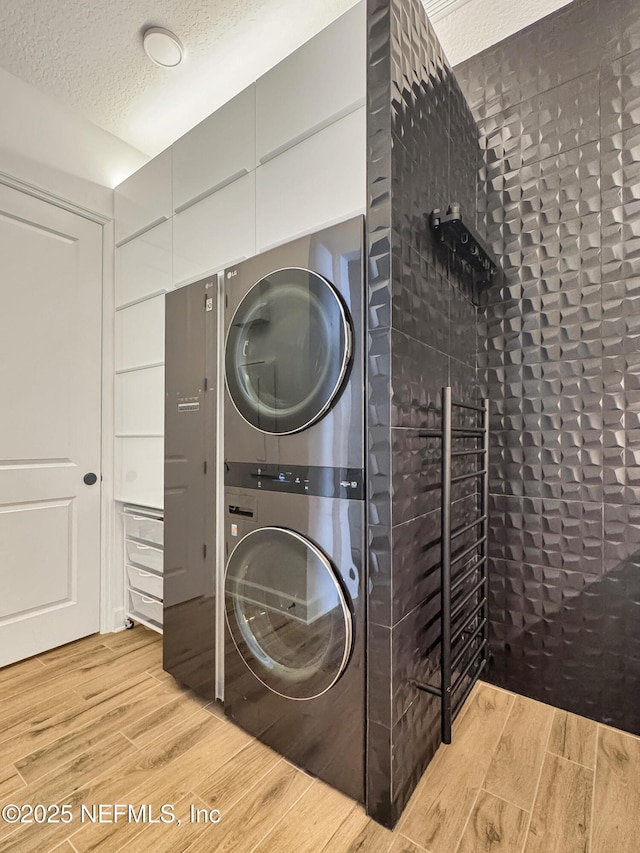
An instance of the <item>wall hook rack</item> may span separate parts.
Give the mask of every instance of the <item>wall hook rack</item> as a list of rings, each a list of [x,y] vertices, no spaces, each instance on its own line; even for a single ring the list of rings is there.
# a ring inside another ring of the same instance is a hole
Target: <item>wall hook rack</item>
[[[434,209],[429,216],[430,227],[451,253],[456,255],[466,262],[474,272],[474,283],[487,286],[492,283],[498,271],[497,261],[479,235],[467,224],[463,222],[461,209],[459,203],[452,203],[444,215],[440,209]]]

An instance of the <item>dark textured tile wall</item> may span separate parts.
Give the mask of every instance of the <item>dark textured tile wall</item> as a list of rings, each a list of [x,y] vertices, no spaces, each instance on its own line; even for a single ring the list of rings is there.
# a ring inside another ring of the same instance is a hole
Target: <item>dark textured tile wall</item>
[[[440,741],[440,702],[412,686],[411,679],[439,682],[440,442],[420,439],[418,430],[440,426],[440,390],[451,383],[456,399],[477,400],[477,314],[470,281],[434,243],[426,218],[432,209],[457,201],[475,222],[477,177],[480,159],[479,137],[475,121],[418,0],[368,0],[368,237],[369,241],[368,440],[368,540],[370,569],[368,703],[368,811],[381,822],[392,827]],[[468,518],[478,503],[475,495],[458,493],[454,520]]]
[[[483,150],[479,187],[479,224],[505,269],[503,282],[489,290],[480,312],[480,369],[482,381],[493,402],[491,465],[492,645],[493,665],[489,676],[501,685],[640,734],[640,714],[626,697],[636,692],[640,661],[637,644],[639,567],[633,556],[640,547],[640,127],[640,4],[635,0],[575,0],[571,4],[459,66],[455,71],[479,125]]]

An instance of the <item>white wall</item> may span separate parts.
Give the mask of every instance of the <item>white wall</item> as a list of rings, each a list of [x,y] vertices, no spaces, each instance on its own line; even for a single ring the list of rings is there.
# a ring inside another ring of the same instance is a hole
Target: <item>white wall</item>
[[[79,186],[77,179],[111,189],[147,161],[148,156],[85,119],[55,99],[39,91],[27,83],[0,69],[0,110],[2,117],[0,124],[0,171],[8,171],[7,166],[19,169],[24,180],[39,184],[52,191],[63,188],[66,174],[72,185]]]
[[[527,2],[517,2],[513,0],[469,0],[442,18],[437,19],[434,23],[434,29],[450,64],[454,66],[528,26],[543,17],[568,4],[572,0],[527,0]]]

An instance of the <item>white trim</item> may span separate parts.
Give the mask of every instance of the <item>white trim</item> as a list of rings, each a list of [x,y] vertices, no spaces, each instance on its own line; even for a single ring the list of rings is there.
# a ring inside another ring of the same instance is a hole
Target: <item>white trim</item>
[[[237,180],[249,174],[249,172],[246,168],[242,168],[231,175],[227,177],[205,190],[174,208],[175,214],[179,214],[211,195],[228,186]]]
[[[471,0],[422,0],[429,20],[434,23],[438,21],[467,4]]]
[[[364,95],[312,126],[306,129],[299,134],[276,147],[268,151],[258,159],[257,166],[263,165],[271,160],[310,138],[316,134],[343,119],[352,113],[360,109],[366,105],[366,96]],[[467,2],[467,0],[462,0],[462,2]]]
[[[115,243],[115,248],[120,248],[158,226],[168,221],[170,219],[166,215],[162,215],[131,234],[128,235]]]
[[[157,362],[133,366],[134,367],[122,368],[118,369],[114,371],[114,375],[119,375],[160,367],[164,367],[165,363],[164,361],[160,362]]]
[[[114,556],[119,551],[114,547],[117,534],[114,494],[115,439],[114,430],[115,380],[114,375],[115,324],[114,297],[114,224],[112,220],[103,226],[102,372],[102,476],[100,596],[100,633],[110,633],[120,627],[117,622],[117,611],[122,612],[124,604],[113,587],[114,573],[116,569]]]
[[[106,215],[79,205],[69,200],[47,190],[4,172],[0,171],[0,184],[4,185],[36,198],[101,225],[107,224],[110,220]]]

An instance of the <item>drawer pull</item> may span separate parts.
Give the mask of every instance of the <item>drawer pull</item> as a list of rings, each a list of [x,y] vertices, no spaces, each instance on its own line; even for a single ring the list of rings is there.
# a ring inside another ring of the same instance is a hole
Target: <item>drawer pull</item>
[[[141,595],[141,599],[143,603],[153,603],[157,604],[159,602],[155,599],[150,597],[147,597],[143,595],[142,597]]]
[[[228,511],[230,515],[236,515],[244,517],[253,518],[254,514],[250,509],[246,509],[242,507],[234,505],[229,505]]]

